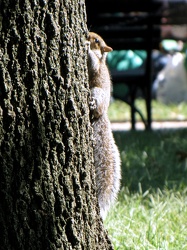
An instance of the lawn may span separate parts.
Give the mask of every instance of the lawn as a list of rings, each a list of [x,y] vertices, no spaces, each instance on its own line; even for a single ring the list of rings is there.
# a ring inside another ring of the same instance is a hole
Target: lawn
[[[177,105],[173,104],[166,105],[153,100],[152,103],[152,114],[153,120],[186,120],[187,118],[187,103],[183,102]],[[126,104],[126,103],[119,100],[115,100],[111,102],[108,113],[111,121],[129,121],[130,119],[130,106]],[[146,111],[145,104],[144,100],[140,99],[137,99],[135,103],[136,107],[140,110],[145,117]],[[141,120],[140,116],[136,113],[136,118],[137,120]]]
[[[155,249],[162,250],[176,250],[187,249],[187,138],[187,129],[174,131],[140,131],[118,132],[113,133],[120,151],[122,163],[122,173],[121,190],[119,194],[118,200],[109,213],[105,221],[105,225],[115,249],[126,250],[124,249],[133,250],[151,250]]]

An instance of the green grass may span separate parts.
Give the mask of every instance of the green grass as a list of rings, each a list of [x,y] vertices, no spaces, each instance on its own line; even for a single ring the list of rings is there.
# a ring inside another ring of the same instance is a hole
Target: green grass
[[[144,250],[144,249],[173,250],[187,249],[187,139],[187,130],[179,130],[175,131],[164,131],[148,132],[144,131],[134,132],[116,132],[114,135],[121,154],[122,164],[122,173],[121,190],[119,196],[118,201],[111,210],[106,219],[105,224],[115,249],[130,249],[135,250],[139,249]]]
[[[131,195],[126,191],[121,192],[120,197],[120,201],[110,213],[105,223],[109,231],[109,234],[116,249],[122,250],[127,249],[137,250],[138,249],[145,249],[150,250],[154,249],[171,250],[178,250],[187,249],[187,201],[185,197],[187,192],[179,193],[181,192],[173,192],[165,190],[166,191],[158,191],[153,194],[146,193],[144,194],[138,193]]]
[[[153,120],[183,120],[187,119],[187,103],[183,102],[177,105],[174,104],[166,105],[153,100],[152,103],[152,114]],[[129,121],[130,119],[130,106],[125,103],[119,100],[114,100],[111,104],[109,108],[109,117],[111,121]],[[141,110],[142,113],[145,117],[146,113],[145,102],[141,99],[137,99],[135,104],[138,109]],[[140,116],[136,113],[136,118],[137,120],[141,120]]]

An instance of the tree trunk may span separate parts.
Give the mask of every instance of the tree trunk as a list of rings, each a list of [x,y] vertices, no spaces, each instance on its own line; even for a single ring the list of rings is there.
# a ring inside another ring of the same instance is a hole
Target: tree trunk
[[[87,32],[86,23],[85,5],[83,0],[0,0],[0,249],[38,250],[43,249],[100,249],[113,249],[100,219],[96,196],[95,179],[95,174],[93,166],[92,133],[89,119],[88,96],[89,98],[87,67],[87,57],[84,44],[84,40]]]

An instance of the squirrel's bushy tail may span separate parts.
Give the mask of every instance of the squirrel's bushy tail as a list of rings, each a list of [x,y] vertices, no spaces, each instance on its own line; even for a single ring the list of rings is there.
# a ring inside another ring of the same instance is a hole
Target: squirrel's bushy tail
[[[103,219],[104,219],[109,209],[111,204],[115,201],[120,188],[121,170],[120,165],[121,165],[119,152],[114,140],[109,120],[107,116],[104,115],[98,120],[93,123],[95,137],[97,141],[94,150],[94,158],[96,170],[96,182],[97,186],[98,198],[100,208],[100,212]]]

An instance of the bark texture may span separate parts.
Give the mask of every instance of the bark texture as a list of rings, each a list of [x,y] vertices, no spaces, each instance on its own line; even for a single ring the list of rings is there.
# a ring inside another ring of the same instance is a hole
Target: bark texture
[[[19,249],[23,250],[56,249],[103,249],[113,249],[99,217],[95,186],[95,173],[93,167],[92,132],[89,119],[88,99],[89,95],[88,87],[87,58],[84,46],[84,40],[87,32],[84,0],[0,0],[0,249]]]

